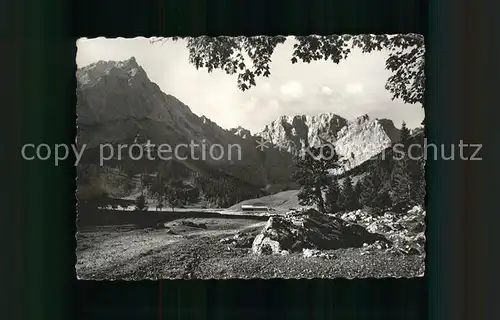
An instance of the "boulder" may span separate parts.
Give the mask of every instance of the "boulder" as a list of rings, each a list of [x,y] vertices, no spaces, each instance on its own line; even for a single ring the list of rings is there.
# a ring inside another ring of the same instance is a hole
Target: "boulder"
[[[365,243],[372,243],[378,240],[384,242],[389,242],[381,235],[368,232],[365,228],[357,224],[347,222],[331,215],[323,214],[313,209],[305,209],[305,210],[288,213],[283,216],[276,216],[270,217],[266,225],[255,238],[252,245],[252,251],[256,254],[278,254],[285,250],[295,252],[305,249],[334,249],[352,247],[360,247]]]
[[[254,240],[253,244],[252,245],[252,252],[253,252],[259,255],[281,254],[282,253],[280,252],[285,251],[281,249],[281,245],[278,241],[270,239],[269,237],[265,237],[263,234],[259,234]]]

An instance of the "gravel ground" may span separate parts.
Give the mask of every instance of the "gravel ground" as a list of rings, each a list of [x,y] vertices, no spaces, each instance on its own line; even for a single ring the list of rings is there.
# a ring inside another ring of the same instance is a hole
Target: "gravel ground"
[[[327,251],[335,258],[328,260],[314,257],[304,258],[300,252],[287,255],[259,256],[251,254],[249,248],[237,248],[231,245],[222,244],[219,240],[242,231],[249,232],[257,232],[266,223],[242,219],[191,219],[197,223],[205,223],[207,229],[183,226],[177,221],[167,223],[168,229],[153,230],[147,229],[138,230],[131,227],[111,227],[77,233],[77,256],[76,271],[79,279],[100,280],[130,280],[175,278],[192,279],[257,278],[312,278],[413,277],[423,275],[424,256],[404,256],[383,252],[365,252],[361,249],[353,248]],[[168,234],[166,230],[172,230],[174,234]]]

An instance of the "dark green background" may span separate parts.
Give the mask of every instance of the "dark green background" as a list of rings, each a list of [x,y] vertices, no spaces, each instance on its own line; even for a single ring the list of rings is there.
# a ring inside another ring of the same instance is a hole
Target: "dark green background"
[[[427,319],[483,319],[488,315],[484,300],[476,292],[485,282],[485,278],[465,276],[465,271],[486,271],[478,261],[494,251],[487,246],[490,231],[476,223],[494,210],[474,193],[482,186],[481,195],[493,198],[500,193],[493,173],[481,169],[498,158],[485,147],[482,162],[461,162],[429,161],[427,169],[428,195],[428,260],[426,277],[421,279],[292,280],[199,281],[83,282],[75,280],[74,264],[75,228],[74,168],[71,160],[56,168],[51,161],[22,161],[20,154],[21,143],[73,144],[75,135],[75,40],[81,36],[128,37],[162,35],[166,36],[282,34],[385,33],[415,32],[425,34],[427,46],[427,72],[426,119],[428,141],[436,143],[458,143],[459,138],[474,144],[492,142],[497,136],[485,129],[491,119],[486,98],[479,90],[494,92],[493,82],[482,81],[481,72],[497,78],[490,64],[494,48],[490,41],[482,41],[477,24],[492,30],[485,15],[489,10],[477,11],[484,3],[470,9],[456,1],[356,1],[251,1],[154,1],[150,7],[141,2],[111,1],[33,1],[28,2],[10,2],[7,14],[1,19],[3,36],[9,25],[11,35],[5,35],[2,83],[3,121],[0,160],[4,162],[2,175],[9,184],[2,194],[2,237],[6,236],[1,289],[6,290],[1,306],[7,319],[110,319],[114,318],[159,319],[160,309],[164,319],[237,319],[241,317],[255,319]],[[468,25],[454,30],[452,25],[469,14]],[[451,299],[463,290],[472,294],[467,297]],[[481,244],[473,250],[471,243]]]

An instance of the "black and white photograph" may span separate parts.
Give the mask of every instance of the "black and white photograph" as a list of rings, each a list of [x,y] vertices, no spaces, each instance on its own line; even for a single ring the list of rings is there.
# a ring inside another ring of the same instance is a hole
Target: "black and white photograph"
[[[424,276],[426,255],[426,200],[425,167],[428,147],[424,129],[425,57],[424,36],[417,34],[340,35],[161,38],[80,38],[76,44],[76,116],[77,136],[73,149],[77,171],[76,276],[81,280],[214,279],[412,278]]]

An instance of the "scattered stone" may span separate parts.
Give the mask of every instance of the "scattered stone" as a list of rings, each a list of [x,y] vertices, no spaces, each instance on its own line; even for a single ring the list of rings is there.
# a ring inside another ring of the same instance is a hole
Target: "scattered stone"
[[[320,258],[329,260],[335,257],[334,255],[325,253],[318,250],[312,249],[304,249],[303,252],[303,256],[306,258],[314,257],[315,258]]]
[[[407,214],[416,215],[424,215],[425,217],[425,212],[421,206],[415,206],[407,212],[409,213]]]
[[[314,256],[316,254],[320,252],[318,250],[308,249],[303,249],[303,256],[307,258],[310,257]]]
[[[239,233],[231,237],[224,238],[218,241],[221,243],[235,245],[236,247],[243,248],[250,248],[252,245],[254,239],[252,235],[245,233]]]
[[[387,249],[383,246],[379,249],[375,246],[371,246],[367,252],[377,250],[385,250],[399,254],[415,254],[416,251],[407,248],[412,247],[417,250],[422,254],[425,253],[425,211],[420,206],[416,206],[404,213],[400,214],[393,212],[386,212],[378,216],[364,210],[359,210],[343,213],[340,217],[346,221],[350,221],[365,227],[367,231],[374,233],[379,233],[385,235],[387,239],[391,241],[393,249]]]
[[[219,241],[219,242],[223,244],[232,244],[234,241],[234,239],[230,238],[224,238]]]
[[[371,252],[384,250],[389,248],[390,247],[388,243],[387,242],[375,241],[375,242],[369,245],[363,246],[363,251],[366,253]]]

